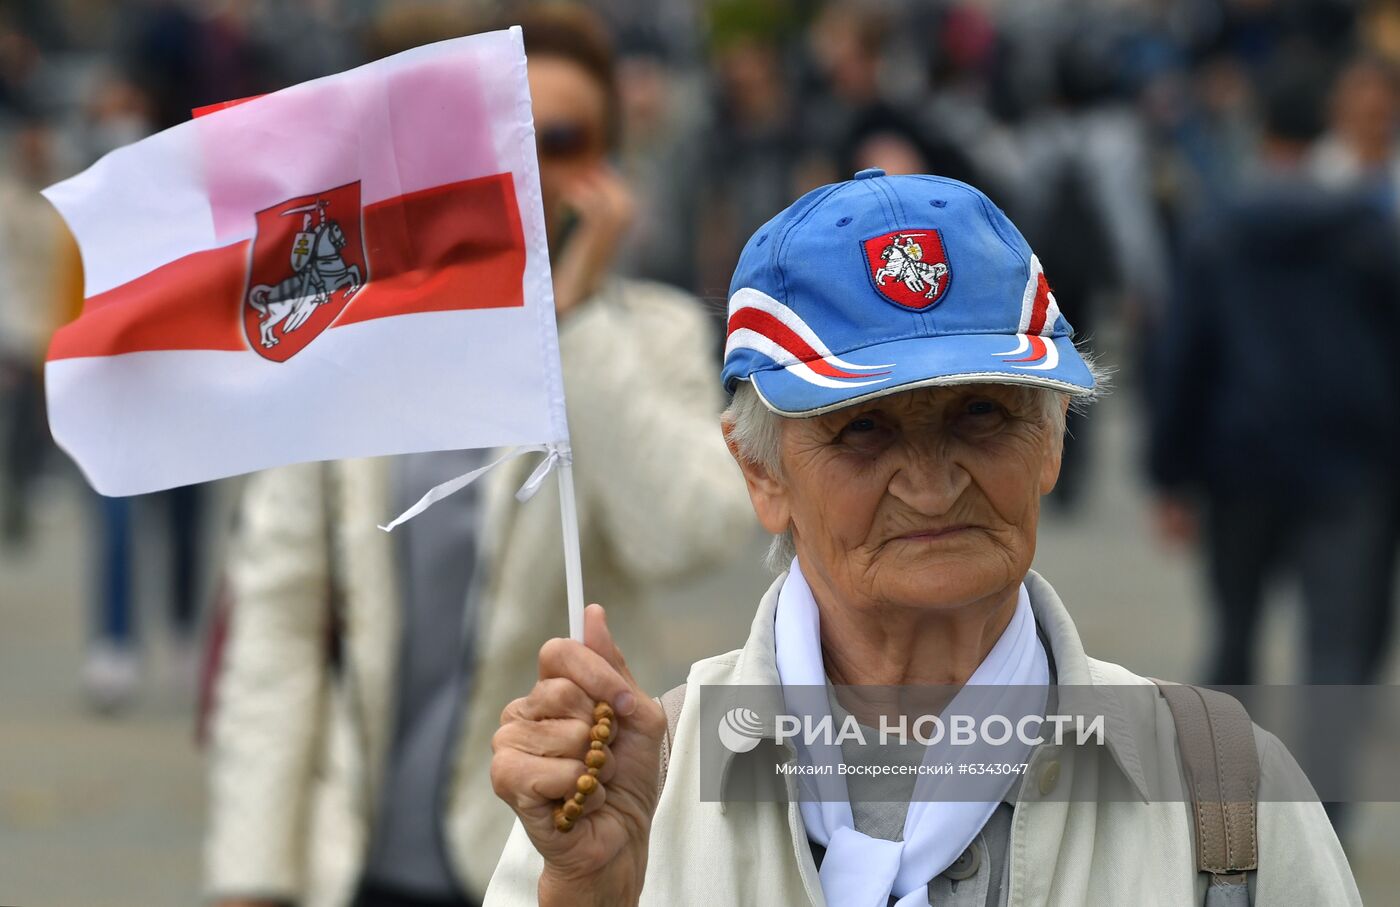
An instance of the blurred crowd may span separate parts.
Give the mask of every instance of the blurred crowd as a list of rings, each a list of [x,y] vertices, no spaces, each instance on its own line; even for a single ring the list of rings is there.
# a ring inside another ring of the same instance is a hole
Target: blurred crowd
[[[1203,547],[1220,620],[1209,680],[1248,683],[1263,588],[1274,573],[1298,573],[1308,606],[1307,678],[1317,682],[1374,682],[1389,640],[1400,496],[1393,467],[1400,457],[1400,369],[1388,347],[1400,326],[1400,80],[1400,2],[1351,0],[597,0],[583,36],[547,41],[530,58],[569,64],[532,73],[545,195],[573,213],[550,220],[566,365],[585,360],[588,331],[639,330],[638,337],[703,337],[695,374],[714,385],[729,277],[744,239],[802,192],[865,168],[942,174],[981,186],[1017,223],[1042,261],[1063,311],[1117,371],[1119,389],[1140,403],[1144,478],[1155,491],[1163,543]],[[41,365],[49,335],[81,305],[81,263],[39,190],[124,144],[187,119],[192,108],[278,89],[421,44],[515,20],[522,4],[435,0],[5,0],[0,14],[0,544],[21,548],[53,482],[70,478],[44,428]],[[208,495],[191,487],[140,500],[92,499],[93,613],[85,684],[97,708],[117,710],[132,694],[139,669],[131,592],[133,512],[159,507],[170,542],[171,633],[192,679],[210,578],[200,576]],[[436,712],[440,690],[496,691],[478,660],[466,677],[401,679],[395,697],[421,725],[385,725],[389,785],[405,804],[447,795],[408,776],[415,745],[431,755],[454,726]],[[662,508],[626,507],[596,517],[626,550],[628,529],[665,515],[666,499],[651,496],[646,475],[622,462],[598,487]],[[609,552],[586,574],[619,576],[619,587],[695,568],[725,552],[695,550],[698,529],[666,563],[631,564]],[[480,868],[445,857],[407,880],[387,869],[357,894],[363,904],[388,903],[420,879],[441,880],[434,897]],[[1053,503],[1072,513],[1092,478],[1091,426],[1072,420],[1065,469]],[[744,527],[747,503],[708,491],[703,476],[674,510],[715,527]],[[369,869],[408,865],[394,859],[422,831],[393,813],[374,826]],[[409,590],[404,635],[428,645],[434,614],[459,621],[460,598],[439,602]],[[256,856],[244,851],[211,858],[222,893],[257,896]],[[421,488],[475,464],[471,460],[406,462],[389,482]],[[552,602],[553,586],[521,565],[495,564],[492,582],[520,570],[516,595]],[[677,378],[672,410],[710,420],[720,404]],[[453,555],[421,548],[396,551],[408,584]],[[474,539],[485,503],[466,502],[438,528]],[[248,522],[285,523],[285,488],[253,508]],[[477,644],[467,637],[427,658],[459,663]],[[594,123],[567,117],[594,102],[578,78],[601,89]],[[647,529],[647,544],[666,551],[665,525]],[[570,412],[577,436],[590,438],[589,415]],[[230,842],[258,830],[221,829]],[[470,569],[450,581],[475,589]]]

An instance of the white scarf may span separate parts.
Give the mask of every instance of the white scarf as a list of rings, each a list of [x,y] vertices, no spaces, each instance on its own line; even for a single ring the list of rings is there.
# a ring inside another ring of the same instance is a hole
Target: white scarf
[[[892,893],[899,899],[896,907],[920,907],[927,904],[927,884],[955,861],[974,840],[1000,801],[972,802],[936,799],[936,788],[942,783],[957,784],[957,776],[921,775],[907,812],[901,842],[874,838],[855,830],[849,798],[821,801],[805,799],[799,805],[808,836],[827,849],[819,873],[826,902],[834,907],[885,907]],[[969,685],[1016,685],[1003,696],[1007,708],[995,708],[996,714],[1043,712],[1049,675],[1047,657],[1038,637],[1025,585],[1021,585],[1016,610],[1008,626],[969,680]],[[826,678],[821,646],[819,612],[808,584],[795,558],[780,593],[775,620],[775,642],[778,672],[783,686],[825,686]],[[926,748],[925,765],[946,761],[954,757],[946,733],[943,740]],[[999,748],[996,761],[1025,761],[1031,747],[1020,745]],[[956,758],[967,761],[975,747],[960,747]],[[839,747],[827,748],[823,758],[839,758]],[[1003,795],[1017,776],[1007,774]],[[844,780],[838,775],[834,780],[844,788]],[[956,697],[948,709],[955,712]],[[976,711],[987,714],[984,704]]]

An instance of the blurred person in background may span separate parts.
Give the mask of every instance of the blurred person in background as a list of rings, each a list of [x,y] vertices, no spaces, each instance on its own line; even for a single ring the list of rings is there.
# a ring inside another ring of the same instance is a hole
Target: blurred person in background
[[[1254,147],[1260,141],[1253,109],[1253,86],[1246,70],[1232,57],[1221,55],[1202,63],[1196,77],[1196,104],[1185,136],[1180,136],[1179,141],[1200,181],[1191,195],[1208,204],[1229,196],[1252,163]]]
[[[268,49],[255,38],[251,21],[255,4],[240,2],[183,3],[178,0],[151,0],[135,20],[135,26],[122,51],[122,66],[131,82],[150,101],[154,130],[162,130],[189,119],[193,108],[251,96],[281,87],[272,79],[272,65]],[[319,62],[324,46],[335,39],[334,31],[305,26],[312,24],[298,21],[295,13],[278,9],[277,20],[283,30],[302,26],[297,57],[308,66]],[[291,68],[289,78],[304,76],[308,70]],[[334,57],[327,63],[345,62],[344,57]]]
[[[524,507],[512,497],[533,464],[514,460],[388,535],[375,527],[436,484],[495,459],[487,451],[444,451],[373,460],[292,466],[255,475],[246,490],[230,568],[232,603],[213,726],[205,891],[221,906],[295,904],[311,906],[473,905],[480,900],[510,829],[512,814],[492,793],[487,768],[501,709],[535,677],[535,654],[543,639],[566,632],[558,502],[552,483]],[[710,324],[693,299],[669,287],[611,276],[613,261],[632,215],[632,194],[607,162],[618,133],[617,87],[607,38],[595,19],[579,8],[563,5],[522,16],[574,454],[586,595],[611,602],[619,629],[639,652],[655,651],[656,632],[642,604],[653,584],[720,563],[750,536],[753,518],[715,420],[723,402],[713,385]],[[660,679],[664,665],[639,665],[644,675]]]
[[[801,134],[798,112],[778,36],[782,27],[776,24],[753,25],[742,22],[731,27],[717,22],[711,60],[716,95],[714,120],[705,144],[705,155],[700,178],[707,189],[702,202],[697,256],[699,289],[708,298],[721,297],[742,241],[790,196],[799,157],[807,143]]]
[[[809,31],[806,45],[818,83],[804,98],[802,128],[805,139],[796,188],[798,192],[866,168],[880,168],[891,174],[933,173],[971,182],[985,182],[979,169],[936,117],[917,118],[928,95],[919,90],[923,77],[921,61],[910,57],[911,30],[922,38],[925,15],[917,14],[913,25],[890,4],[877,2],[830,2],[823,5]]]
[[[682,73],[668,58],[666,49],[653,39],[636,38],[625,55],[618,58],[618,79],[623,129],[618,155],[620,172],[635,190],[636,217],[619,258],[627,273],[684,287],[694,286],[695,276],[696,215],[703,189],[696,178],[703,158],[701,87],[691,73]]]
[[[709,72],[703,55],[705,7],[687,0],[606,0],[590,4],[603,16],[616,39],[617,69],[621,128],[616,157],[618,170],[633,192],[636,216],[616,259],[621,273],[692,289],[696,287],[697,214],[707,187],[699,177],[704,161],[708,112]]]
[[[1097,29],[1088,24],[1057,23],[1046,40],[1051,46],[1047,104],[1030,115],[1018,130],[1024,152],[1023,190],[1017,204],[1026,234],[1055,282],[1053,290],[1079,302],[1075,321],[1086,336],[1093,337],[1106,321],[1135,309],[1156,309],[1166,281],[1165,246],[1153,207],[1147,137],[1140,118],[1116,82],[1120,68],[1112,29]],[[1090,422],[1071,413],[1066,440],[1063,467],[1052,503],[1070,510],[1079,503],[1089,470]]]
[[[314,0],[314,2],[275,5],[276,15],[252,20],[242,29],[228,29],[236,35],[246,31],[246,44],[258,49],[252,56],[255,62],[264,62],[277,85],[291,85],[350,69],[366,61],[359,36],[369,16],[366,5]]]
[[[918,31],[927,48],[928,96],[922,100],[916,113],[925,130],[975,163],[977,173],[972,182],[984,186],[990,197],[1005,209],[1013,209],[1020,193],[1024,158],[1013,131],[991,111],[995,81],[1005,67],[1000,62],[1000,34],[990,12],[973,3],[953,3],[943,8],[939,14],[919,21],[928,26]]]
[[[805,34],[805,51],[814,71],[815,85],[803,91],[801,132],[805,140],[802,152],[800,190],[827,183],[855,171],[841,168],[833,155],[856,128],[856,121],[870,109],[885,104],[881,84],[882,62],[894,29],[889,4],[867,0],[832,0],[823,4]]]
[[[82,671],[82,682],[90,706],[98,712],[114,715],[132,705],[140,691],[142,672],[141,606],[136,593],[138,566],[150,552],[139,544],[137,528],[149,516],[169,542],[165,593],[167,642],[170,654],[169,681],[177,695],[186,700],[195,693],[199,658],[197,632],[203,594],[201,563],[204,538],[198,486],[187,486],[138,498],[97,496],[94,604],[89,646]]]
[[[1300,579],[1304,606],[1304,678],[1311,683],[1368,684],[1377,681],[1390,638],[1397,523],[1397,464],[1400,460],[1400,369],[1390,347],[1400,325],[1400,241],[1392,213],[1363,190],[1330,190],[1308,177],[1306,153],[1320,130],[1324,78],[1293,61],[1270,72],[1262,91],[1264,127],[1257,174],[1194,228],[1186,242],[1174,297],[1148,346],[1156,355],[1149,471],[1159,495],[1158,520],[1163,537],[1181,545],[1201,539],[1218,623],[1206,678],[1215,685],[1256,683],[1256,636],[1266,584],[1282,574]]]
[[[1400,124],[1400,94],[1395,67],[1383,58],[1364,55],[1353,60],[1341,73],[1332,92],[1328,131],[1310,152],[1309,161],[1312,172],[1324,185],[1369,191],[1388,210],[1400,213],[1400,148],[1395,131]]]
[[[1146,111],[1163,144],[1157,148],[1169,169],[1170,193],[1165,201],[1171,217],[1186,220],[1201,215],[1199,210],[1229,196],[1251,165],[1258,138],[1252,85],[1249,74],[1236,58],[1225,54],[1212,54],[1197,64],[1193,71],[1178,66],[1157,74],[1144,89]]]
[[[15,11],[0,6],[0,113],[18,113],[24,115],[25,108],[32,104],[43,61],[43,55],[37,43],[20,21],[27,17],[14,15]]]
[[[52,131],[44,117],[28,112],[4,149],[0,171],[0,546],[19,546],[29,540],[34,483],[49,445],[43,412],[42,365],[50,335],[58,323],[59,266],[63,228],[50,205],[36,191],[54,179]]]
[[[103,714],[116,714],[132,704],[140,691],[142,673],[141,606],[136,596],[139,565],[157,551],[138,540],[137,526],[150,516],[157,531],[142,534],[166,548],[164,599],[171,668],[168,676],[180,697],[190,697],[195,690],[198,668],[198,628],[203,592],[201,564],[204,546],[204,486],[191,485],[139,497],[110,497],[93,494],[92,599],[88,649],[80,676],[89,705]],[[175,122],[158,120],[159,103],[128,73],[120,71],[103,78],[87,109],[82,135],[84,155],[91,161]],[[75,254],[67,260],[70,281],[82,286],[81,262]]]
[[[132,704],[140,689],[142,660],[136,578],[142,562],[163,547],[166,553],[166,625],[171,653],[169,679],[182,699],[193,695],[198,681],[198,629],[204,602],[203,564],[210,539],[205,526],[217,520],[214,486],[200,483],[133,498],[100,497],[97,501],[93,626],[82,678],[89,703],[100,712],[114,713]],[[193,6],[171,0],[154,0],[134,12],[126,38],[117,49],[116,72],[101,82],[89,110],[85,133],[87,157],[93,160],[115,149],[189,119],[194,107],[260,94],[275,88],[268,51],[254,34],[252,4],[222,3]],[[325,33],[309,45],[304,37],[300,58],[289,63],[310,67],[320,66],[337,36]],[[296,77],[308,71],[291,64],[288,71]],[[343,55],[331,57],[324,66],[346,61]]]
[[[1400,61],[1400,4],[1392,0],[1379,0],[1368,4],[1360,11],[1358,28],[1367,38],[1367,44],[1375,50],[1377,54],[1393,63]]]
[[[877,105],[864,111],[855,118],[849,130],[841,139],[836,160],[841,172],[851,173],[870,168],[880,169],[891,175],[927,173],[973,182],[977,169],[969,158],[955,146],[935,141],[911,118],[891,105]]]

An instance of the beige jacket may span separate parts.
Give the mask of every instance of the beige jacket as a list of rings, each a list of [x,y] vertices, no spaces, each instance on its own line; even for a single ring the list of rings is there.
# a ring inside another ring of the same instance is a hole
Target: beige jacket
[[[1174,727],[1166,702],[1156,695],[1156,715],[1143,716],[1148,734],[1118,735],[1110,721],[1105,746],[1044,743],[1033,752],[1021,801],[1014,807],[1009,848],[1008,907],[1120,907],[1125,904],[1200,906],[1207,880],[1196,870],[1189,805],[1183,802],[1096,802],[1087,795],[1126,775],[1138,790],[1170,788],[1149,785],[1142,766],[1155,764],[1179,773]],[[641,902],[646,907],[711,904],[797,907],[826,904],[789,775],[789,803],[701,802],[698,695],[687,695],[680,717],[667,777],[652,826],[647,876]],[[1258,907],[1357,905],[1361,903],[1348,863],[1322,807],[1316,802],[1270,802],[1283,786],[1295,791],[1300,770],[1277,738],[1255,726],[1261,765],[1258,818],[1259,866],[1253,887]],[[1032,571],[1025,579],[1034,613],[1049,642],[1061,685],[1152,685],[1120,666],[1087,658],[1070,615],[1048,583]],[[772,628],[781,576],[764,596],[743,649],[695,663],[687,681],[692,692],[704,684],[773,685],[778,681]],[[522,907],[536,903],[536,884],[543,863],[518,822],[487,893],[486,907]]]
[[[336,463],[330,484],[317,463],[259,473],[248,484],[230,567],[234,602],[213,727],[205,886],[210,897],[266,896],[315,907],[347,904],[361,869],[393,727],[400,614],[392,538],[375,527],[391,518],[386,460]],[[693,299],[653,283],[618,282],[561,323],[560,341],[573,447],[586,596],[613,610],[613,627],[653,681],[644,656],[654,629],[640,603],[653,583],[719,562],[752,536],[753,518],[741,475],[724,445],[717,418],[722,402],[715,377],[712,327]],[[523,506],[512,497],[535,463],[527,456],[483,477],[484,530],[477,573],[485,578],[477,627],[477,658],[444,813],[450,861],[471,891],[483,892],[510,828],[512,814],[494,795],[489,781],[490,741],[506,703],[528,691],[536,678],[537,650],[548,637],[567,635],[559,505],[553,481]],[[338,564],[343,592],[345,671],[333,680],[326,658],[328,562]],[[333,488],[335,558],[328,558],[324,488]]]

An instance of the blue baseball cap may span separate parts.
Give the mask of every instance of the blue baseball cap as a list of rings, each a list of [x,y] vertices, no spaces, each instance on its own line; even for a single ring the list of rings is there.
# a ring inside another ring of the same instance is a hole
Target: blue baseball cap
[[[758,230],[743,249],[729,291],[728,334],[721,380],[730,393],[740,381],[751,381],[768,408],[787,416],[811,416],[862,400],[923,386],[992,382],[1045,386],[1075,396],[1092,392],[1095,378],[1072,343],[1072,328],[1059,309],[1035,255],[1016,227],[982,192],[960,181],[929,175],[888,176],[876,169],[858,172],[853,179],[810,191]]]

